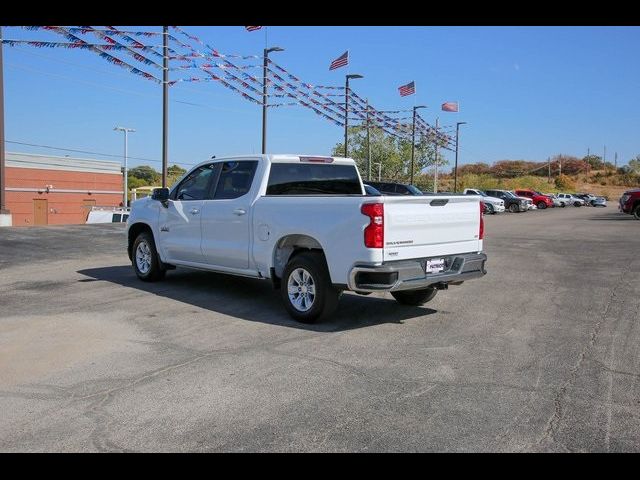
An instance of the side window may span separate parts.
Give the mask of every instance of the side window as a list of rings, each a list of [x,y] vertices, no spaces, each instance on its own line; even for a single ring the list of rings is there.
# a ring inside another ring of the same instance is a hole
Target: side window
[[[216,164],[209,164],[198,168],[189,174],[180,184],[175,191],[175,196],[174,200],[181,200],[185,201],[194,200],[201,200],[209,198],[210,183],[213,177],[216,168]]]
[[[215,192],[214,199],[231,199],[238,198],[248,193],[251,187],[258,161],[237,161],[235,162],[223,162],[222,168]]]
[[[121,222],[121,214],[113,214],[112,217],[112,222],[119,223]]]
[[[409,195],[410,193],[406,186],[400,185],[396,185],[396,193],[403,195]]]

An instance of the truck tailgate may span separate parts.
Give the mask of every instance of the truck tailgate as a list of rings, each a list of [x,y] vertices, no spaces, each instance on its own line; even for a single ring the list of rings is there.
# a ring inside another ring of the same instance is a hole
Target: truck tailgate
[[[480,217],[479,196],[435,195],[433,196],[398,197],[388,196],[384,197],[384,261],[388,261],[441,256],[460,253],[482,251],[482,242],[479,238]]]

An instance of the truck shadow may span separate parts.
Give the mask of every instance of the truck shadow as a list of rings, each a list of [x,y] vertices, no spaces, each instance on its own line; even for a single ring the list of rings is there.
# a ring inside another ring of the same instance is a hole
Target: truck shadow
[[[610,221],[628,221],[632,222],[637,221],[633,215],[624,214],[616,213],[610,214],[603,214],[596,216],[594,216],[587,218],[591,221],[603,221],[601,220]]]
[[[319,323],[307,325],[294,321],[287,313],[282,304],[279,291],[274,290],[270,281],[247,278],[181,268],[168,272],[163,281],[153,283],[143,282],[138,279],[130,265],[85,269],[76,272],[90,278],[78,280],[83,283],[104,281],[178,301],[218,313],[257,322],[319,332],[336,332],[388,323],[401,323],[405,320],[433,314],[438,312],[430,308],[399,305],[392,297],[384,298],[372,296],[362,296],[348,292],[343,293],[337,312],[330,318]]]

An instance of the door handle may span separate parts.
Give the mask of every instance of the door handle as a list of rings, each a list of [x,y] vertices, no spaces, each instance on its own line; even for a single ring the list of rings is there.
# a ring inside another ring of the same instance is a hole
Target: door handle
[[[246,214],[246,210],[241,208],[238,208],[232,211],[236,215],[242,215]]]
[[[199,209],[194,208],[190,210],[190,213],[193,215],[197,215],[199,213]]]

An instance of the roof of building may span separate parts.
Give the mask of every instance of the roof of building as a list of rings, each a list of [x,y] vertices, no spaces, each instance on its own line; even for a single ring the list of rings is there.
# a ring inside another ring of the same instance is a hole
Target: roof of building
[[[8,152],[6,152],[6,160],[5,164],[8,167],[71,171],[122,175],[121,164],[120,162],[57,156]]]

